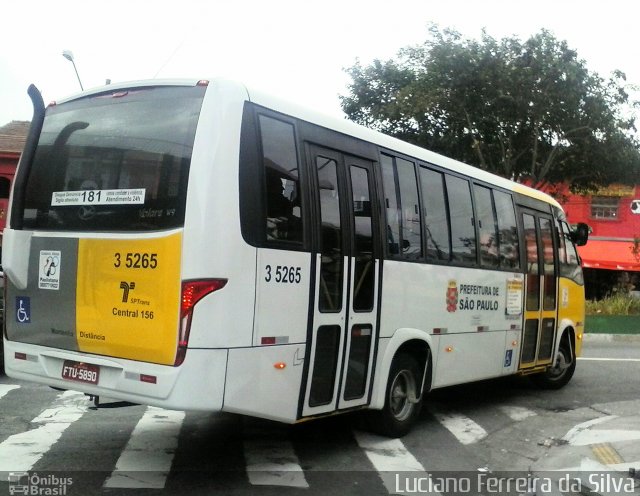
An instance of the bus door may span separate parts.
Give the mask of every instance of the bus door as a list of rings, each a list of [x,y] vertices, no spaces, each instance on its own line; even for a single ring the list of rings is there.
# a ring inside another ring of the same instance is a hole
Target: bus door
[[[315,238],[316,248],[315,281],[311,335],[306,355],[309,361],[302,413],[303,417],[368,404],[376,344],[379,282],[380,268],[377,211],[372,162],[309,145],[307,151],[311,166],[310,170],[315,182],[316,228]]]
[[[532,211],[524,211],[522,215],[522,223],[525,237],[526,259],[526,288],[524,334],[522,338],[522,343],[520,361],[520,369],[524,369],[551,364],[556,336],[557,320],[557,251],[552,219],[550,215]]]

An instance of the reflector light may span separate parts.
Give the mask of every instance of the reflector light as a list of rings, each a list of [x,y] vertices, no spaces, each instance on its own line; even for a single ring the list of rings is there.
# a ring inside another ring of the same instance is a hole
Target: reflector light
[[[143,374],[140,374],[140,381],[143,382],[147,383],[156,384],[157,382],[157,377],[155,376]]]
[[[178,342],[175,362],[173,366],[178,366],[182,364],[185,358],[188,344],[192,316],[195,305],[205,296],[224,287],[227,283],[227,279],[205,279],[203,280],[183,281],[181,294],[180,323]]]
[[[208,86],[209,82],[208,80],[199,80],[196,85],[199,86]]]
[[[24,353],[19,352],[15,352],[15,356],[14,354],[15,359],[24,360],[28,359],[27,358],[27,355]]]
[[[276,338],[274,337],[265,337],[261,338],[261,344],[264,345],[274,345],[276,342]]]

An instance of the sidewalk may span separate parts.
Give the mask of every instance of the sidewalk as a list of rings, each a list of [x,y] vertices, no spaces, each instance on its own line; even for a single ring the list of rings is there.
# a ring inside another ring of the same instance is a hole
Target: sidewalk
[[[618,333],[583,333],[583,343],[594,342],[594,343],[601,342],[635,342],[640,341],[640,331],[637,333],[624,333],[626,334]]]
[[[577,425],[572,429],[549,450],[548,454],[538,460],[532,467],[535,477],[540,480],[553,480],[555,491],[544,494],[560,494],[567,492],[591,496],[640,495],[640,415],[640,399],[609,404],[593,405],[593,409],[601,412],[602,416]]]

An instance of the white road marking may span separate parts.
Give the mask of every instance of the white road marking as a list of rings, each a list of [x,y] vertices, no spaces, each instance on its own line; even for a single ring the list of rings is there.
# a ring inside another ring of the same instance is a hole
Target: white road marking
[[[465,445],[472,444],[479,441],[488,435],[485,429],[471,419],[461,414],[454,412],[442,413],[444,412],[430,411],[439,422],[457,438],[459,442]]]
[[[536,412],[524,407],[516,406],[503,405],[499,405],[498,408],[505,414],[515,421],[521,421],[533,416],[537,415]]]
[[[3,397],[9,392],[20,387],[19,385],[0,384],[0,399]]]
[[[252,437],[244,441],[244,454],[247,465],[246,469],[249,481],[253,485],[287,486],[292,487],[309,488],[302,468],[289,440],[283,439]]]
[[[602,361],[625,362],[640,362],[640,358],[609,358],[601,357],[603,358],[585,357],[578,357],[578,360],[585,361]]]
[[[627,441],[640,440],[640,430],[620,429],[603,429],[599,428],[593,429],[591,427],[617,419],[617,415],[610,415],[608,416],[600,417],[574,426],[563,438],[572,446],[584,446],[601,443],[609,443],[621,441]]]
[[[394,471],[426,471],[422,465],[406,448],[400,439],[390,439],[366,432],[356,431],[354,434],[358,444],[365,452],[370,461],[379,472]]]
[[[0,480],[7,480],[8,472],[16,472],[29,471],[36,463],[59,439],[67,428],[74,422],[80,419],[87,410],[88,404],[85,394],[71,391],[66,391],[57,397],[52,407],[45,410],[31,421],[39,426],[27,431],[12,435],[0,444]]]
[[[400,489],[404,488],[408,479],[410,486],[415,483],[415,478],[405,472],[423,472],[414,477],[426,479],[429,475],[419,461],[410,453],[400,439],[390,439],[365,432],[355,431],[354,436],[359,446],[364,450],[367,457],[379,474],[390,495],[398,493],[398,484]],[[434,491],[425,493],[421,490],[421,494],[428,494],[439,495]],[[424,485],[428,490],[429,484]]]
[[[104,487],[111,488],[164,488],[172,463],[178,442],[178,438],[185,415],[184,411],[172,411],[154,407],[148,407],[145,413],[136,426],[110,477],[104,482]]]
[[[580,437],[581,433],[589,429],[594,426],[614,419],[618,417],[614,415],[605,416],[596,418],[576,425],[571,429],[567,433],[562,439],[568,442],[571,444],[573,439]]]

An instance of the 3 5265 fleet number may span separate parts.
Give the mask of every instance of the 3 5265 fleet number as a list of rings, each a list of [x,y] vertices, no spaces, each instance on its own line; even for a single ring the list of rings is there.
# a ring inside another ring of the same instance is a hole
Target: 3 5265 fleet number
[[[270,265],[265,265],[265,282],[271,282],[293,284],[299,284],[301,281],[301,267],[285,266],[278,265],[274,268]]]
[[[114,267],[117,268],[123,266],[127,268],[142,269],[155,269],[158,265],[157,253],[130,253],[122,254],[117,251],[114,255]]]

